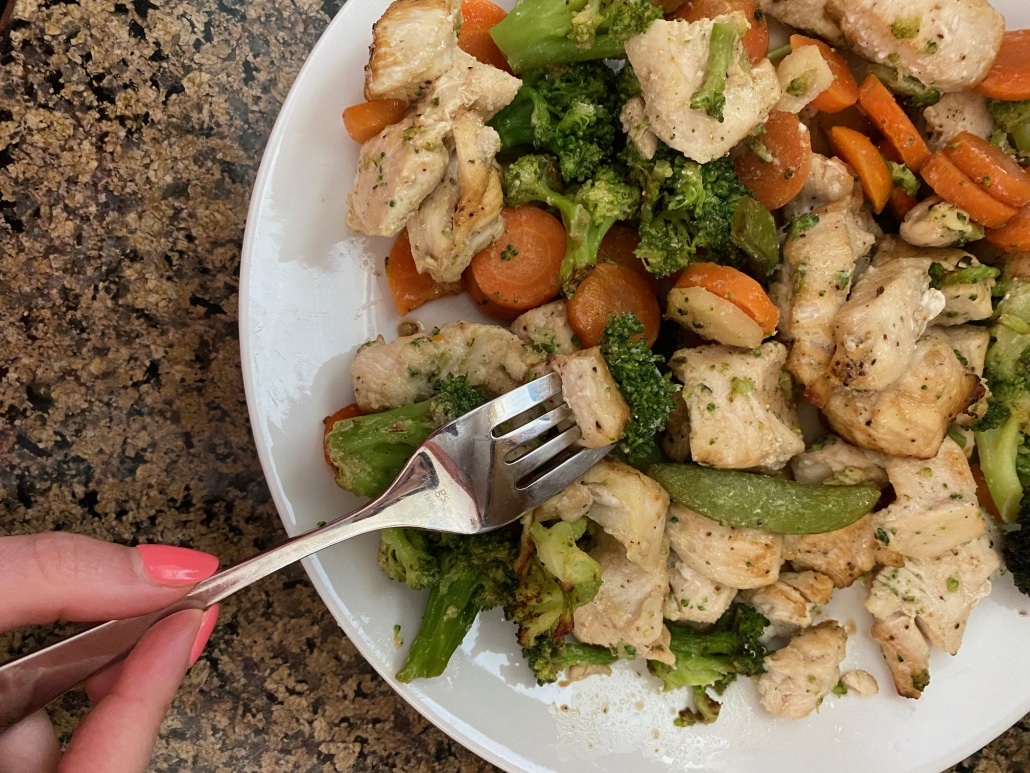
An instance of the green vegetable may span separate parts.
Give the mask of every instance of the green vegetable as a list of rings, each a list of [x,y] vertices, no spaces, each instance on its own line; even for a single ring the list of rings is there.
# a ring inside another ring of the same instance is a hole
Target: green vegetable
[[[499,133],[502,153],[528,148],[553,154],[558,159],[561,174],[565,180],[583,182],[594,176],[601,166],[612,163],[620,106],[616,86],[617,74],[602,62],[584,62],[527,71],[522,77],[522,84],[514,99],[491,119],[490,126]]]
[[[1014,101],[991,100],[987,100],[987,108],[999,131],[1003,133],[1003,138],[1015,148],[1020,154],[1030,155],[1030,100]]]
[[[697,110],[702,110],[709,116],[722,122],[725,103],[725,91],[727,71],[733,63],[734,47],[738,39],[737,31],[731,24],[716,22],[712,26],[709,44],[706,75],[702,87],[691,97],[690,108]]]
[[[993,500],[1004,521],[1014,523],[1018,516],[1025,486],[1030,480],[1025,459],[1030,452],[1027,434],[1030,430],[1030,282],[1013,281],[1008,291],[995,307],[996,322],[991,331],[992,339],[986,355],[984,374],[990,391],[987,414],[974,426],[981,469]]]
[[[326,435],[325,449],[335,471],[336,481],[339,486],[360,496],[374,497],[383,492],[417,448],[432,432],[485,402],[486,396],[482,391],[471,386],[465,376],[448,375],[434,382],[434,395],[427,400],[377,413],[338,420]]]
[[[540,685],[555,682],[572,666],[607,666],[619,660],[622,655],[610,648],[597,645],[585,644],[572,639],[563,639],[556,641],[546,637],[540,639],[531,646],[523,648],[522,653]]]
[[[941,93],[939,89],[925,85],[915,77],[901,73],[898,69],[887,65],[874,63],[868,66],[868,72],[875,75],[894,93],[904,98],[912,107],[923,107],[935,104],[941,99]]]
[[[558,210],[566,229],[567,239],[566,253],[560,268],[560,276],[563,290],[567,296],[571,296],[582,279],[596,263],[598,250],[604,236],[617,221],[634,218],[639,206],[639,191],[623,180],[611,166],[601,166],[593,177],[570,191],[562,192],[562,182],[557,163],[553,157],[543,154],[529,154],[520,157],[510,164],[505,172],[504,185],[506,202],[513,206],[538,202]]]
[[[902,188],[905,192],[914,197],[918,196],[920,189],[920,181],[912,171],[904,164],[887,160],[886,162],[891,173],[893,186]]]
[[[667,626],[671,635],[670,649],[676,658],[672,666],[656,661],[648,661],[648,670],[662,681],[664,690],[691,688],[695,709],[684,708],[675,723],[681,726],[712,723],[717,719],[721,706],[707,691],[711,689],[720,696],[738,675],[755,676],[764,672],[764,660],[767,650],[761,639],[770,621],[752,607],[742,604],[733,604],[711,628],[702,631],[683,624],[671,624]]]
[[[871,485],[809,485],[786,479],[734,470],[709,468],[691,464],[669,464],[653,465],[647,473],[666,489],[673,500],[724,525],[753,528],[776,533],[809,534],[833,531],[849,525],[873,509],[880,497],[879,489]]]
[[[630,408],[631,418],[620,445],[629,463],[639,467],[641,458],[652,458],[658,447],[655,437],[664,427],[675,405],[675,395],[678,388],[668,372],[663,373],[657,368],[663,357],[653,353],[641,337],[645,327],[633,313],[627,312],[611,317],[605,327],[600,344],[601,353],[613,377]]]
[[[769,211],[755,199],[749,196],[740,198],[732,217],[730,237],[731,241],[749,257],[752,273],[760,279],[770,279],[780,262],[780,247],[775,219]]]
[[[1004,532],[1002,550],[1006,568],[1011,575],[1016,586],[1023,594],[1030,595],[1030,496],[1024,496],[1020,501],[1014,527]]]
[[[662,9],[648,0],[519,0],[507,16],[490,30],[491,36],[516,74],[535,68],[578,61],[624,58],[624,44],[628,39],[647,30],[651,23],[662,16]]]

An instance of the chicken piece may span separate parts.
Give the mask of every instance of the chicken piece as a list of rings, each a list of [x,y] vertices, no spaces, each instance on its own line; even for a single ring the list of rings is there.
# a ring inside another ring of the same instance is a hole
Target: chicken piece
[[[648,570],[629,560],[622,544],[617,539],[601,532],[590,554],[600,564],[602,581],[596,596],[589,602],[575,609],[573,616],[575,637],[583,642],[611,647],[632,647],[638,656],[672,664],[675,658],[669,647],[670,635],[662,616],[663,603],[668,589],[668,574],[665,559],[656,570]]]
[[[844,673],[841,678],[841,683],[849,692],[853,691],[861,696],[865,697],[877,694],[879,689],[875,678],[868,672],[860,669],[856,669]]]
[[[867,515],[844,528],[820,534],[783,535],[783,557],[796,571],[811,570],[828,577],[834,586],[840,588],[848,587],[856,580],[874,568],[877,562],[877,544],[871,518]]]
[[[452,322],[444,325],[432,335],[422,333],[401,337],[388,344],[382,336],[361,346],[355,353],[351,369],[356,402],[364,412],[375,412],[413,403],[432,396],[432,382],[445,375],[465,375],[473,386],[480,387],[492,395],[500,395],[524,383],[532,374],[532,369],[542,362],[542,357],[529,349],[512,333],[500,326],[465,322]]]
[[[739,38],[735,46],[733,62],[727,73],[722,121],[689,106],[693,95],[701,88],[706,76],[711,32],[714,21],[733,24],[741,36],[749,29],[746,17],[739,11],[712,19],[705,19],[694,22],[657,20],[643,33],[629,39],[625,45],[627,57],[640,81],[645,113],[650,129],[659,139],[697,162],[704,163],[723,156],[765,119],[780,97],[779,83],[773,65],[766,59],[750,68]]]
[[[580,481],[576,481],[537,507],[534,512],[534,520],[541,522],[560,520],[568,522],[574,522],[585,516],[593,503],[593,498],[588,487]]]
[[[834,376],[845,386],[861,390],[882,390],[891,384],[905,372],[914,355],[916,343],[925,330],[928,323],[944,309],[945,299],[941,291],[930,287],[930,277],[923,263],[899,259],[873,264],[859,276],[848,299],[836,316],[834,323],[836,347],[830,366]]]
[[[936,455],[952,421],[979,397],[980,380],[964,366],[946,340],[931,331],[917,343],[907,371],[887,388],[879,391],[863,391],[836,386],[826,379],[809,387],[807,394],[811,402],[821,408],[833,430],[853,444],[889,455],[928,459]]]
[[[810,714],[837,685],[841,678],[840,667],[846,653],[847,632],[835,621],[827,620],[811,628],[805,629],[796,634],[787,645],[764,659],[766,670],[756,681],[761,704],[775,716],[799,719]]]
[[[669,508],[666,530],[672,548],[683,563],[718,584],[739,589],[752,589],[773,583],[778,579],[782,556],[782,539],[780,535],[743,527],[724,526],[678,503],[672,503]]]
[[[629,140],[645,159],[651,159],[657,151],[658,143],[658,138],[650,127],[646,113],[644,100],[639,96],[633,96],[624,103],[620,116],[620,123]]]
[[[770,621],[769,633],[774,636],[787,636],[799,629],[810,627],[813,623],[813,615],[817,607],[828,602],[834,588],[832,580],[825,575],[807,570],[806,572],[782,572],[776,583],[744,592],[742,598]]]
[[[960,246],[969,241],[974,241],[983,237],[984,233],[982,226],[972,221],[965,211],[952,204],[945,202],[938,196],[929,196],[906,213],[899,227],[899,234],[908,244],[918,247],[943,247]]]
[[[370,47],[370,57],[365,69],[364,95],[366,99],[399,99],[411,102],[423,94],[428,84],[451,66],[452,57],[457,48],[457,35],[461,22],[461,2],[457,0],[394,0],[372,28],[373,41]]]
[[[527,311],[514,320],[510,329],[531,348],[549,357],[558,354],[571,354],[581,348],[577,337],[569,322],[565,300],[558,300]]]
[[[952,346],[957,355],[965,364],[967,369],[979,378],[981,388],[977,393],[982,395],[955,418],[955,424],[961,427],[969,427],[985,414],[987,408],[988,386],[983,377],[986,354],[990,341],[989,328],[963,324],[954,326],[940,327],[938,331]],[[968,456],[972,449],[973,440],[971,436],[964,448]]]
[[[486,122],[503,107],[511,102],[521,85],[521,80],[505,71],[483,63],[456,47],[449,67],[441,72],[426,91],[420,102],[426,112],[436,111],[447,117],[453,117],[460,109],[469,109],[479,114]]]
[[[693,460],[700,464],[733,469],[779,469],[805,448],[793,406],[780,386],[780,377],[786,357],[786,348],[780,343],[771,341],[750,352],[719,345],[709,345],[679,350],[669,360],[674,375],[684,384],[682,392],[689,416],[689,441]]]
[[[951,438],[945,438],[937,455],[931,459],[924,460],[895,457],[887,459],[885,467],[897,498],[887,507],[872,514],[874,530],[882,543],[909,558],[929,558],[945,552],[983,534],[985,529],[976,493],[976,487],[966,455]]]
[[[1000,558],[987,533],[938,555],[928,558],[906,560],[903,567],[881,569],[874,577],[865,606],[875,618],[889,619],[898,614],[914,619],[932,647],[953,654],[959,650],[970,613],[978,601],[990,593],[991,579],[1000,568]]]
[[[505,228],[501,213],[504,204],[501,169],[494,159],[500,148],[500,140],[495,130],[485,125],[481,116],[473,111],[461,109],[455,117],[452,130],[454,148],[444,180],[424,201],[407,225],[414,262],[419,273],[427,273],[438,283],[458,282],[475,254],[499,237]]]
[[[437,121],[424,121],[418,113],[411,111],[399,122],[388,127],[362,145],[359,154],[354,184],[347,200],[346,225],[355,232],[370,235],[395,236],[445,177],[451,155],[445,143],[450,135],[450,123]]]
[[[801,46],[784,57],[777,67],[777,76],[781,89],[781,95],[775,110],[798,113],[834,82],[834,76],[826,60],[816,46]]]
[[[930,646],[912,618],[902,614],[898,614],[886,619],[875,618],[870,629],[871,638],[879,643],[885,662],[891,673],[897,693],[903,697],[918,699],[930,681],[929,668]]]
[[[800,193],[784,206],[783,213],[787,221],[801,214],[806,214],[830,204],[844,200],[849,201],[856,188],[854,174],[843,161],[836,157],[828,158],[820,153],[813,153],[809,174]]]
[[[599,347],[593,347],[564,355],[555,355],[550,362],[552,367],[562,377],[562,393],[581,431],[581,444],[588,448],[600,448],[616,442],[622,437],[631,415],[630,409],[606,364]]]
[[[662,449],[671,462],[683,462],[691,459],[690,446],[690,436],[689,409],[684,399],[682,390],[678,390],[674,397],[674,407],[670,414],[660,440]]]
[[[815,35],[833,46],[839,47],[844,45],[844,36],[835,21],[828,15],[826,10],[827,0],[759,0],[759,5],[762,11],[769,14],[782,23]]]
[[[1005,18],[986,0],[827,0],[827,14],[840,28],[850,48],[868,60],[896,67],[902,72],[944,92],[956,92],[971,88],[985,77],[998,53],[1005,28]]]
[[[925,108],[923,114],[928,133],[927,144],[934,150],[942,150],[950,140],[964,130],[986,139],[994,131],[994,122],[987,110],[985,97],[973,91],[961,91],[943,94],[938,102]]]
[[[731,605],[737,594],[737,590],[712,580],[693,569],[687,564],[680,560],[674,551],[670,550],[668,562],[669,592],[664,602],[663,613],[666,620],[708,624],[716,622]]]
[[[884,461],[882,455],[850,444],[838,437],[829,435],[791,460],[790,464],[794,479],[805,484],[827,484],[848,485],[871,483],[881,488],[887,485],[887,477],[883,467]]]
[[[833,321],[846,299],[857,260],[866,254],[873,243],[874,236],[865,229],[850,208],[850,199],[842,199],[814,211],[819,220],[811,228],[788,236],[783,247],[783,260],[776,293],[784,300],[780,323],[781,335],[793,342],[785,367],[807,388],[824,378],[835,348]]]
[[[629,465],[610,458],[597,463],[579,480],[590,492],[593,501],[586,515],[624,546],[627,560],[650,572],[656,572],[666,564],[668,545],[663,541],[667,514],[670,502],[668,493],[655,481]]]

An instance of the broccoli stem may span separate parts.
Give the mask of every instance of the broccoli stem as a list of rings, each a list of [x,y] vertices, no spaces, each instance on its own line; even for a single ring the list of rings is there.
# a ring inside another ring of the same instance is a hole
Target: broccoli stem
[[[717,22],[712,25],[707,64],[707,72],[704,83],[691,99],[690,108],[697,110],[703,110],[711,117],[715,118],[721,123],[724,119],[725,91],[727,71],[733,62],[734,47],[738,37],[736,30],[732,25]]]
[[[976,445],[980,460],[980,465],[991,497],[1004,521],[1008,523],[1015,522],[1023,492],[1022,484],[1018,476],[1015,462],[1018,449],[1022,442],[1022,431],[1019,421],[1014,418],[1009,418],[1000,427],[976,432]]]

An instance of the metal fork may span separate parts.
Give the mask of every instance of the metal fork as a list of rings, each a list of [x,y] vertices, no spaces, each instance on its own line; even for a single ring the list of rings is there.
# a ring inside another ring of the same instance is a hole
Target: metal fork
[[[354,536],[391,527],[410,527],[472,535],[505,526],[576,480],[612,448],[577,449],[580,432],[569,406],[561,401],[561,378],[552,372],[487,403],[437,430],[420,446],[385,493],[363,507],[204,580],[176,604],[144,616],[104,623],[42,650],[0,666],[0,731],[14,724],[127,653],[154,623],[177,610],[206,608],[262,578],[309,555]],[[537,413],[519,425],[518,418]]]

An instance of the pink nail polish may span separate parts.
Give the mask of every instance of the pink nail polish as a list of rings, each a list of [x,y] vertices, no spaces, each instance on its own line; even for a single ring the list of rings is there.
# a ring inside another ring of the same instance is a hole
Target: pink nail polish
[[[219,609],[217,604],[205,610],[203,617],[191,650],[189,664],[192,667],[200,657],[210,637],[216,623]]]
[[[161,585],[177,586],[193,584],[210,576],[217,570],[218,562],[217,557],[207,553],[186,548],[165,545],[145,544],[136,548],[142,559],[144,569],[152,581]]]

